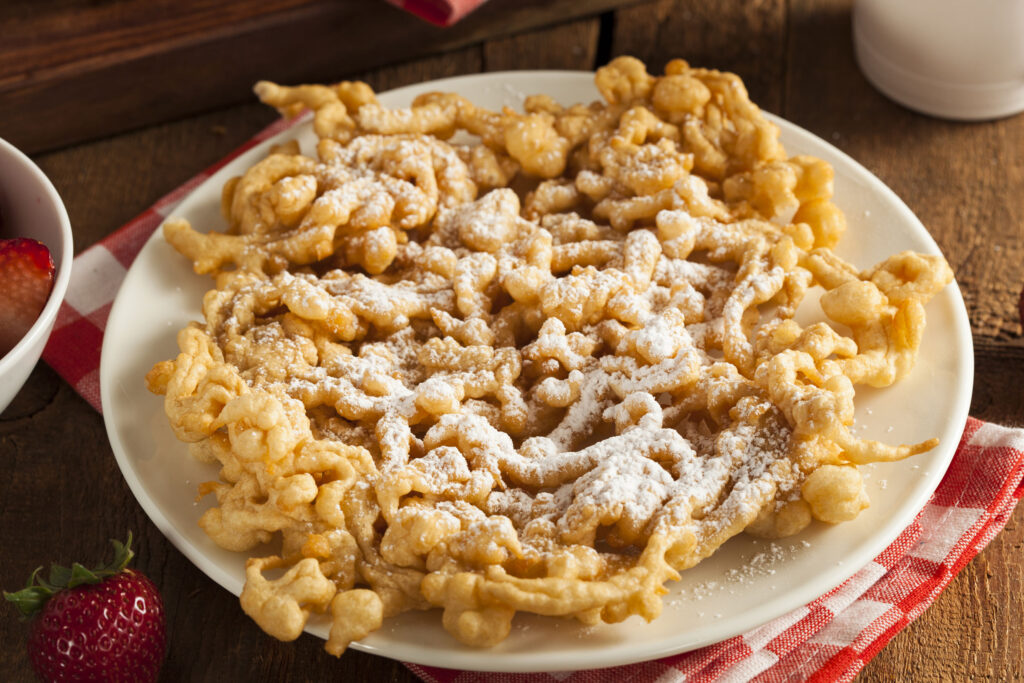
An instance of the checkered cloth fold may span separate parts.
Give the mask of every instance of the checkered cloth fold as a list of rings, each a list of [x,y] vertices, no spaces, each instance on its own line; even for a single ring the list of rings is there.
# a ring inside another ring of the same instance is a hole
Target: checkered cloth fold
[[[747,633],[701,649],[655,661],[599,670],[535,674],[499,674],[448,670],[409,664],[410,669],[428,683],[618,683],[738,681],[849,680],[897,633],[927,608],[955,575],[1004,527],[1024,489],[1024,430],[1009,429],[970,418],[946,476],[924,509],[888,548],[845,583],[807,605]],[[91,404],[100,411],[99,366],[103,332],[115,294],[132,261],[165,216],[210,175],[239,154],[293,124],[282,119],[258,134],[233,154],[176,189],[126,225],[75,258],[68,294],[42,357]]]

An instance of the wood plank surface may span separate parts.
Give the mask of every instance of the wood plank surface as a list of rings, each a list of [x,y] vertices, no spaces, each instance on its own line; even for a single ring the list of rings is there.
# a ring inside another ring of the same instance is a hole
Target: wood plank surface
[[[524,70],[531,69],[576,70],[590,71],[595,67],[600,27],[600,21],[595,17],[563,24],[547,30],[523,33],[504,38],[487,41],[481,50],[486,71]]]
[[[431,45],[387,47],[386,55],[319,62],[308,72],[329,80],[357,76],[381,90],[430,79],[482,71],[530,68],[589,69],[617,54],[639,55],[656,70],[672,57],[741,74],[755,101],[845,150],[888,184],[923,221],[952,264],[967,304],[976,347],[972,415],[1001,423],[1024,425],[1024,344],[1017,302],[1024,275],[1024,116],[973,124],[946,122],[907,111],[878,94],[857,70],[850,41],[850,0],[731,0],[711,4],[699,0],[593,1],[571,10],[542,3],[495,0],[453,31],[438,31]],[[13,404],[0,417],[0,456],[8,474],[0,479],[0,587],[11,590],[41,563],[88,558],[109,538],[131,528],[139,539],[137,566],[155,580],[167,602],[170,648],[161,680],[304,680],[415,681],[415,677],[400,663],[350,650],[339,661],[325,654],[320,640],[305,634],[293,643],[278,643],[241,615],[236,598],[217,586],[168,543],[137,504],[115,464],[101,418],[50,369],[41,363]],[[93,135],[70,119],[101,115],[67,107],[84,93],[71,92],[61,112],[33,121],[60,147],[35,157],[59,190],[70,212],[78,251],[99,240],[197,172],[221,158],[274,119],[275,113],[252,101],[247,89],[257,77],[298,78],[298,71],[259,72],[260,61],[248,65],[226,64],[224,78],[180,76],[176,96],[188,97],[198,81],[230,89],[232,107],[169,113],[156,105],[157,92],[144,89],[114,101],[124,114],[108,123],[109,137],[75,145],[55,142]],[[856,677],[861,683],[1024,680],[1024,508],[1017,509],[1004,530],[915,622],[898,634]],[[24,628],[6,612],[0,622],[0,681],[33,681],[23,647]],[[309,22],[326,21],[327,2],[259,0],[253,11],[310,12]],[[0,18],[17,16],[19,21],[42,21],[30,0],[18,0],[0,8]],[[61,0],[48,6],[109,11],[114,4]],[[403,13],[374,4],[376,20],[409,20]],[[13,91],[0,83],[0,136],[5,136],[4,112]],[[126,109],[134,106],[167,119],[135,118]],[[185,58],[182,73],[199,67]],[[128,77],[111,67],[111,78]],[[140,54],[132,69],[149,59]],[[41,50],[39,59],[58,59]]]
[[[62,0],[59,12],[45,12],[46,4],[20,1],[0,7],[0,135],[25,151],[36,152],[250,100],[252,84],[262,78],[288,83],[339,80],[371,68],[467,46],[492,38],[599,13],[637,0],[579,0],[555,4],[542,0],[492,0],[451,29],[439,28],[378,0],[274,0],[215,2],[211,0],[116,0],[100,3],[83,0]]]

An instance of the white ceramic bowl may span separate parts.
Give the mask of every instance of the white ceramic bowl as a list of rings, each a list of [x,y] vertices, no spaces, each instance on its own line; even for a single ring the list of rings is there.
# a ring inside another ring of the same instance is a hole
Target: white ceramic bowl
[[[16,346],[0,359],[0,413],[5,409],[24,384],[41,355],[52,330],[60,306],[68,287],[74,253],[71,225],[65,208],[57,192],[47,177],[26,155],[4,140],[0,138],[0,212],[3,216],[3,226],[0,230],[2,237],[26,237],[35,239],[46,245],[51,252],[55,267],[54,285],[49,298],[37,320]]]

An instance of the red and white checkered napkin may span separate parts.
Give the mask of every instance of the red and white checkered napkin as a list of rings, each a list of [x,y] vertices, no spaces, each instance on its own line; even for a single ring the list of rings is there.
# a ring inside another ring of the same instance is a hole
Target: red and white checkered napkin
[[[484,3],[487,0],[386,0],[391,4],[407,11],[434,24],[441,26],[451,26],[465,16]]]
[[[806,606],[747,633],[709,647],[656,661],[600,670],[537,674],[499,674],[455,671],[408,664],[410,669],[429,683],[472,683],[497,681],[511,683],[584,683],[719,681],[849,680],[901,629],[922,613],[952,579],[1005,525],[1024,489],[1024,430],[1014,430],[970,419],[947,475],[922,513],[883,553],[844,584]],[[280,119],[227,158],[184,184],[106,239],[81,253],[74,261],[70,286],[43,358],[90,403],[100,411],[99,366],[103,332],[114,296],[131,262],[159,224],[187,194],[235,156],[288,127],[291,123]]]
[[[885,551],[841,586],[803,607],[758,628],[715,645],[660,660],[598,670],[534,674],[503,674],[456,671],[412,665],[406,665],[428,683],[645,683],[668,683],[726,681],[849,681],[897,633],[922,613],[963,567],[1002,530],[1024,492],[1024,430],[1005,428],[970,418],[946,476],[922,512]]]

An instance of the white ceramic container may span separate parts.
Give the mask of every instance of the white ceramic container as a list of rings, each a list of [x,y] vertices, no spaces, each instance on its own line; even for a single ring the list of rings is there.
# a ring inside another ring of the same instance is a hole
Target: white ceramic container
[[[5,409],[24,384],[39,359],[49,337],[69,284],[74,253],[71,225],[65,208],[57,192],[47,177],[26,155],[5,140],[0,139],[0,209],[4,220],[3,237],[28,237],[40,241],[50,249],[55,265],[54,285],[49,298],[37,320],[23,338],[5,355],[0,358],[0,413]]]
[[[1024,111],[1024,0],[856,0],[853,7],[853,37],[857,61],[868,80],[888,97],[909,108],[938,117],[961,120],[982,120],[998,118]]]

